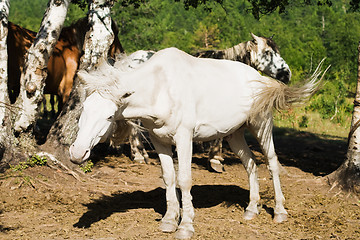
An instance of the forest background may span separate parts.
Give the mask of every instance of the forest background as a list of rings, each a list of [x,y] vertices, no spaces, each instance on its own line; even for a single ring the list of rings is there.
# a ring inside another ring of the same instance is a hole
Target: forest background
[[[276,11],[270,15],[262,16],[259,20],[255,19],[249,10],[251,6],[247,0],[224,0],[222,5],[210,2],[195,9],[185,10],[183,3],[172,0],[144,0],[144,4],[137,8],[131,5],[124,7],[119,0],[112,9],[112,18],[117,22],[119,29],[119,39],[128,54],[137,50],[158,50],[173,46],[190,53],[210,49],[223,49],[231,47],[241,42],[251,40],[250,32],[260,36],[273,37],[274,41],[278,44],[281,54],[292,70],[292,84],[304,79],[311,73],[322,58],[326,57],[326,64],[331,64],[331,70],[327,73],[325,83],[321,90],[315,95],[307,106],[276,115],[275,122],[284,127],[291,127],[303,130],[308,128],[314,132],[345,137],[349,131],[357,78],[357,50],[360,39],[360,13],[348,11],[349,4],[347,0],[333,0],[331,8],[327,5],[319,6],[315,3],[309,6],[300,1],[292,1],[284,12],[280,14]],[[48,0],[11,0],[9,20],[19,25],[34,31],[38,31]],[[72,3],[69,9],[65,25],[69,25],[87,13]]]

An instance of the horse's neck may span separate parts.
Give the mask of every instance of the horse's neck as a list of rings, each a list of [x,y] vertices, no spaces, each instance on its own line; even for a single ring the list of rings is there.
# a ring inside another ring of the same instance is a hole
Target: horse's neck
[[[251,65],[251,61],[250,52],[248,48],[247,49],[248,42],[244,42],[224,50],[223,49],[224,53],[225,59],[242,62],[248,65]]]
[[[70,37],[70,36],[74,38],[76,45],[80,51],[82,50],[85,38],[85,35],[89,28],[88,19],[85,17],[80,19],[79,20],[68,27],[64,28],[64,33],[67,32],[69,36],[66,36],[66,38]]]
[[[125,73],[124,77],[121,77],[121,88],[127,92],[132,93],[132,95],[126,99],[125,98],[125,102],[128,102],[130,107],[135,108],[143,108],[148,106],[151,101],[151,94],[152,90],[153,82],[151,77],[144,75],[143,77],[142,73],[138,74],[134,74],[130,72],[126,73]],[[141,96],[138,95],[140,94]]]

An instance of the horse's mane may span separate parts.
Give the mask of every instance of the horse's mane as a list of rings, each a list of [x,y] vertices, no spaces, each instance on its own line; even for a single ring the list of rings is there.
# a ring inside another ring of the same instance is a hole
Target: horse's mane
[[[255,50],[256,51],[258,49],[254,49],[257,45],[254,39],[248,41],[242,42],[229,48],[221,50],[208,50],[195,53],[193,56],[203,58],[204,58],[226,59],[230,60],[243,62],[244,63],[250,65],[250,54],[251,50]],[[275,42],[270,38],[264,37],[258,37],[264,39],[265,39],[267,45],[271,48],[277,53],[279,53],[279,48]]]
[[[78,75],[84,86],[86,90],[87,96],[91,95],[93,93],[98,93],[105,98],[113,101],[118,105],[122,103],[122,97],[126,92],[126,87],[119,80],[123,74],[133,69],[128,67],[128,57],[124,53],[122,60],[115,63],[115,66],[110,65],[107,60],[101,60],[94,70],[90,70],[89,72],[85,70],[79,70]]]
[[[270,38],[262,37],[266,39],[266,41],[267,45],[271,47],[276,53],[280,53],[280,51],[278,45],[271,39],[273,38]]]

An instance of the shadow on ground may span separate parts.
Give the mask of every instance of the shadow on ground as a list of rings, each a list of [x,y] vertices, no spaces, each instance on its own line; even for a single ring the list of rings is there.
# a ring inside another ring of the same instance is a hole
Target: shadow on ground
[[[165,190],[161,188],[157,188],[148,192],[141,191],[137,191],[129,193],[117,193],[110,196],[105,196],[90,203],[85,205],[89,210],[80,218],[78,222],[74,224],[74,227],[83,228],[89,228],[94,223],[107,218],[113,214],[119,212],[125,212],[130,209],[144,209],[142,208],[152,209],[156,212],[164,216],[166,209]],[[192,187],[191,193],[193,197],[193,204],[195,208],[208,208],[222,203],[229,207],[234,204],[238,204],[243,208],[246,208],[249,195],[249,191],[234,185],[202,185],[200,186],[196,185]]]
[[[309,172],[317,176],[325,176],[336,170],[342,163],[345,160],[347,148],[347,141],[343,138],[339,138],[323,135],[319,135],[303,131],[298,131],[288,128],[274,128],[273,134],[275,147],[280,163],[285,166],[290,166],[298,168],[305,172]],[[226,171],[226,165],[240,164],[239,158],[231,151],[225,140],[223,143],[223,153],[225,169]],[[256,152],[262,153],[256,140],[246,131],[246,139],[251,149]],[[206,157],[202,157],[194,156],[193,162],[203,167],[207,167]],[[260,163],[265,163],[265,158],[257,156],[257,161]]]

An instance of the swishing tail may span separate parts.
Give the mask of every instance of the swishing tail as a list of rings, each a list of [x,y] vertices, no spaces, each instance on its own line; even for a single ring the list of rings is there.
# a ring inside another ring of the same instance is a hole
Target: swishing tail
[[[269,114],[274,108],[279,111],[287,109],[293,104],[298,103],[303,103],[307,101],[319,88],[322,80],[325,74],[330,67],[329,65],[323,72],[321,69],[325,58],[319,64],[313,74],[303,85],[293,86],[289,86],[279,81],[266,77],[262,77],[268,79],[262,79],[260,83],[264,84],[264,88],[254,96],[255,100],[250,113],[250,121],[254,121],[259,116],[265,116]],[[320,74],[322,76],[319,78]]]

